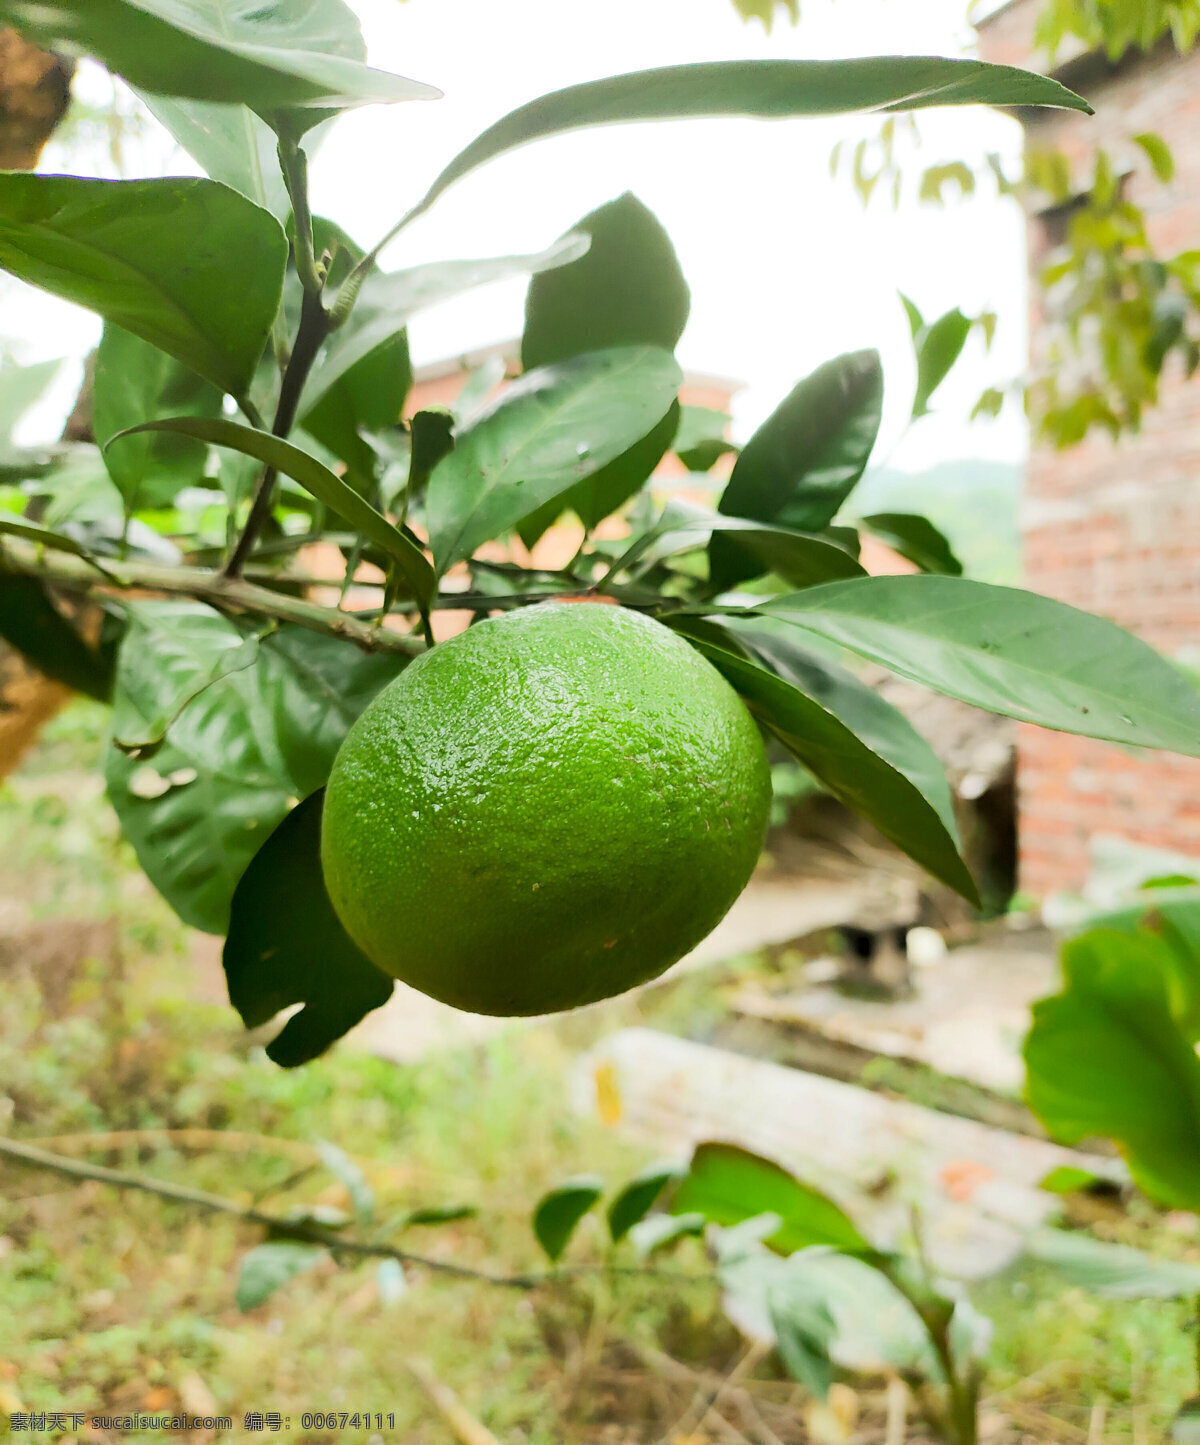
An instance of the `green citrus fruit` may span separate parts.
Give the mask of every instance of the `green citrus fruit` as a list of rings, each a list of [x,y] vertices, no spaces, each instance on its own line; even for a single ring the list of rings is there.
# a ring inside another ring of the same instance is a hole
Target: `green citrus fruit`
[[[762,846],[770,798],[769,771],[759,730],[735,693],[713,666],[676,633],[641,615],[613,606],[551,603],[483,622],[421,656],[383,690],[352,727],[335,761],[323,808],[322,863],[331,900],[349,935],[378,967],[435,998],[479,1014],[524,1015],[559,1011],[615,995],[661,973],[708,934],[744,888]]]

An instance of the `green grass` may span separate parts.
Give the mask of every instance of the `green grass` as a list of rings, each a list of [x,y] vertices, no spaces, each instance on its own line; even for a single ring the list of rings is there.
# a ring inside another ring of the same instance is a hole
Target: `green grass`
[[[86,1132],[161,1131],[92,1160],[282,1211],[299,1204],[350,1207],[346,1187],[305,1147],[329,1139],[360,1163],[375,1193],[378,1221],[419,1206],[472,1204],[476,1217],[394,1236],[400,1246],[500,1273],[542,1269],[528,1216],[542,1189],[582,1170],[620,1182],[646,1161],[647,1152],[572,1111],[565,1082],[575,1053],[607,1029],[642,1021],[704,1037],[722,1017],[712,974],[692,973],[669,987],[416,1066],[401,1067],[343,1048],[293,1073],[275,1069],[220,998],[211,957],[144,883],[92,778],[102,744],[103,710],[78,704],[51,724],[39,749],[0,794],[0,1132],[67,1150],[61,1136]],[[656,1440],[686,1414],[697,1381],[728,1368],[743,1346],[722,1316],[700,1244],[690,1240],[666,1265],[670,1278],[593,1275],[533,1293],[449,1280],[413,1268],[407,1294],[387,1304],[372,1264],[326,1261],[244,1316],[234,1306],[238,1259],[262,1240],[261,1230],[150,1197],[0,1163],[0,1434],[6,1410],[173,1411],[199,1395],[236,1419],[254,1408],[292,1416],[292,1440],[366,1440],[371,1432],[303,1432],[304,1410],[367,1410],[396,1416],[385,1437],[417,1445],[450,1445],[448,1428],[410,1376],[405,1361],[421,1355],[505,1445],[633,1445]],[[1104,1302],[1063,1286],[1046,1270],[1027,1270],[984,1283],[974,1299],[997,1323],[988,1394],[998,1442],[1083,1440],[1102,1404],[1106,1442],[1153,1440],[1195,1382],[1188,1305],[1172,1302]],[[803,1441],[803,1403],[770,1357],[751,1376],[752,1394],[784,1445]],[[1183,1257],[1200,1258],[1200,1241],[1144,1208],[1103,1222],[1106,1234]],[[600,1218],[592,1218],[570,1246],[567,1263],[601,1262],[606,1254]],[[869,1441],[879,1387],[859,1387]],[[683,1377],[664,1373],[656,1349],[685,1364]],[[754,958],[736,965],[741,973],[771,966]]]

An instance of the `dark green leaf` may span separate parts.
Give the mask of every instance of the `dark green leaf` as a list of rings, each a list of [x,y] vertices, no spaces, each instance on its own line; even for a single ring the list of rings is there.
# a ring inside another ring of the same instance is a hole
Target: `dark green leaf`
[[[294,1242],[278,1241],[260,1245],[248,1252],[240,1261],[236,1290],[236,1306],[243,1314],[264,1303],[280,1288],[301,1274],[311,1269],[329,1256],[323,1247]]]
[[[533,1230],[540,1245],[552,1262],[558,1262],[579,1223],[602,1196],[604,1181],[595,1175],[581,1175],[572,1178],[546,1193],[539,1202],[533,1214]]]
[[[1136,1181],[1152,1198],[1173,1208],[1200,1209],[1200,1060],[1171,1015],[1166,981],[1171,947],[1150,933],[1131,936],[1097,929],[1068,943],[1063,949],[1064,991],[1033,1006],[1034,1021],[1024,1048],[1030,1106],[1054,1136],[1070,1143],[1092,1136],[1111,1137],[1120,1148]]]
[[[951,577],[891,576],[836,582],[766,603],[758,609],[846,647],[928,687],[984,709],[1062,731],[1200,756],[1200,697],[1182,673],[1143,642],[1108,621],[1032,593]]]
[[[388,1002],[395,982],[370,963],[344,931],[326,892],[320,861],[322,790],[310,796],[285,817],[249,864],[234,893],[223,959],[231,1001],[248,1028],[262,1026],[284,1009],[303,1003],[268,1047],[268,1055],[282,1067],[295,1067],[319,1056],[369,1012]]]
[[[35,578],[7,573],[0,569],[0,637],[49,678],[106,703],[112,693],[113,673],[111,661],[84,641],[74,625],[59,611],[42,583]]]
[[[689,1213],[681,1215],[655,1214],[642,1219],[630,1229],[628,1237],[638,1259],[645,1259],[682,1238],[703,1235],[707,1222],[706,1217],[701,1213]]]
[[[972,322],[956,307],[920,331],[916,339],[918,377],[912,412],[914,419],[923,416],[928,412],[928,404],[936,390],[945,379],[960,355],[971,330]]]
[[[708,407],[686,406],[682,408],[680,423],[672,449],[690,472],[708,471],[721,455],[739,450],[733,443],[726,440],[726,434],[732,420],[727,413]]]
[[[348,464],[352,477],[372,477],[377,467],[377,455],[362,433],[387,431],[398,424],[413,379],[407,332],[402,330],[347,370],[301,417],[301,426],[319,443]]]
[[[939,817],[951,841],[958,847],[959,839],[952,792],[944,768],[929,744],[898,709],[846,668],[758,625],[733,623],[729,626],[735,639],[750,648],[752,655],[839,719],[867,746],[894,767],[915,786]]]
[[[221,415],[222,395],[219,389],[184,367],[165,352],[110,323],[104,329],[95,369],[93,427],[96,439],[102,446],[118,433],[146,420],[181,414],[216,417]],[[175,435],[127,437],[104,452],[105,465],[129,510],[170,506],[180,489],[199,482],[204,473],[208,449],[202,444]]]
[[[732,1225],[762,1214],[776,1214],[783,1223],[766,1241],[770,1248],[784,1255],[819,1243],[855,1254],[869,1253],[871,1248],[842,1209],[825,1195],[799,1181],[781,1166],[736,1146],[724,1143],[702,1143],[696,1147],[689,1169],[675,1193],[671,1207],[673,1214],[699,1213],[718,1225]]]
[[[635,72],[578,85],[548,94],[516,109],[480,135],[443,170],[421,203],[423,209],[459,178],[503,152],[545,136],[589,126],[620,122],[725,115],[777,117],[914,109],[932,106],[980,103],[1000,106],[1047,105],[1090,112],[1088,104],[1054,80],[1027,71],[970,60],[929,57],[881,57],[830,61],[753,61],[711,62]]]
[[[251,859],[309,785],[321,786],[348,725],[390,673],[386,664],[325,637],[311,640],[284,626],[257,645],[231,622],[197,603],[137,603],[128,606],[130,625],[119,654],[113,725],[114,736],[137,741],[168,733],[150,765],[111,748],[106,769],[109,792],[122,827],[150,880],[188,924],[215,933],[225,933],[233,891]]]
[[[944,534],[924,516],[906,513],[883,513],[862,518],[861,523],[901,556],[914,563],[924,572],[960,576],[964,569]]]
[[[21,279],[89,309],[171,355],[225,391],[240,397],[251,383],[278,308],[287,256],[286,238],[277,221],[235,191],[208,179],[96,180],[0,172],[0,265]]]
[[[211,179],[231,187],[285,223],[290,215],[291,205],[277,155],[277,137],[270,127],[245,105],[213,103],[139,92],[139,96],[157,119]]]
[[[589,240],[583,235],[569,235],[540,254],[434,263],[395,273],[372,272],[365,281],[361,293],[347,323],[332,335],[325,357],[318,363],[306,391],[306,405],[313,406],[340,377],[373,351],[396,336],[416,313],[474,288],[515,275],[534,273],[572,262],[585,253]]]
[[[590,352],[625,346],[646,345],[673,351],[686,325],[691,299],[669,237],[653,214],[630,192],[585,216],[568,234],[582,233],[590,236],[591,246],[582,258],[534,277],[527,298],[521,356],[526,371]]]
[[[1024,1246],[1029,1257],[1056,1268],[1072,1283],[1097,1294],[1120,1299],[1189,1297],[1200,1293],[1200,1265],[1156,1257],[1128,1246],[1100,1241],[1084,1234],[1051,1229],[1033,1231]]]
[[[441,1225],[475,1217],[479,1212],[477,1206],[462,1204],[420,1207],[407,1213],[404,1220],[404,1227]]]
[[[429,487],[427,514],[433,552],[441,573],[485,542],[510,530],[526,516],[620,456],[641,439],[669,411],[683,376],[670,353],[652,347],[631,347],[592,353],[525,374],[458,435],[455,449],[434,471]]]
[[[886,708],[866,704],[859,694],[837,682],[832,691],[825,676],[816,678],[811,697],[799,685],[806,674],[798,665],[789,669],[797,684],[695,637],[692,643],[716,666],[739,693],[753,714],[834,794],[931,873],[977,906],[979,901],[975,885],[960,854],[940,766],[930,765],[907,723]],[[835,701],[853,723],[844,722],[832,709]],[[896,764],[901,761],[914,772],[912,778]],[[855,735],[861,726],[867,737]]]
[[[276,468],[281,473],[292,478],[394,559],[419,602],[429,602],[436,587],[433,570],[419,547],[325,465],[295,445],[273,435],[224,419],[177,417],[148,423],[131,429],[124,435],[136,435],[146,432],[174,432],[224,446]]]
[[[615,1195],[608,1208],[607,1217],[610,1235],[614,1243],[625,1237],[633,1226],[644,1218],[670,1183],[680,1176],[681,1170],[675,1163],[657,1163],[649,1166],[636,1176]]]
[[[311,0],[300,6],[285,0],[117,0],[56,0],[51,6],[36,0],[0,0],[0,17],[44,44],[87,51],[132,85],[160,94],[227,103],[242,102],[263,114],[290,107],[337,108],[368,103],[438,98],[440,92],[423,84],[368,68],[357,17],[341,0]]]
[[[518,530],[524,544],[530,549],[565,509],[574,510],[590,533],[602,520],[618,510],[637,493],[654,472],[669,447],[678,423],[679,409],[677,401],[652,431],[625,452],[559,497],[553,499],[523,520]]]
[[[718,507],[723,514],[751,519],[804,532],[818,532],[831,521],[863,473],[878,433],[882,402],[882,374],[877,352],[864,350],[828,362],[800,383],[742,449]],[[734,538],[716,537],[709,550],[713,582],[722,590],[761,574],[763,566]]]

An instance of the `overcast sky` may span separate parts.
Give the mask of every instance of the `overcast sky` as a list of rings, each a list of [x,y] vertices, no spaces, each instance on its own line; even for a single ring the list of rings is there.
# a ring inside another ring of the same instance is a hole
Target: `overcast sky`
[[[540,250],[588,210],[629,189],[652,208],[673,238],[693,294],[692,317],[679,350],[684,366],[744,382],[735,404],[735,433],[743,438],[803,374],[838,352],[874,345],[884,352],[889,404],[878,456],[891,455],[912,393],[907,324],[895,292],[905,290],[929,316],[951,306],[998,310],[1002,322],[990,357],[976,350],[939,398],[939,414],[920,423],[891,459],[910,470],[962,455],[1017,459],[1025,452],[1024,428],[1012,410],[997,423],[967,424],[969,408],[983,386],[1019,373],[1025,347],[1023,235],[1014,206],[989,198],[940,210],[877,200],[864,211],[846,179],[830,179],[827,158],[837,139],[865,134],[871,122],[842,118],[794,121],[711,120],[602,128],[541,141],[501,158],[458,184],[384,256],[389,269],[430,260]],[[314,203],[363,242],[372,243],[417,198],[449,157],[505,111],[547,90],[621,71],[708,59],[836,57],[871,53],[970,53],[962,0],[806,0],[800,26],[742,24],[729,0],[387,0],[351,0],[362,17],[373,63],[439,86],[445,100],[358,111],[339,120],[313,164]],[[515,336],[520,332],[523,286],[515,281],[488,288],[429,312],[411,327],[418,364]],[[3,340],[16,339],[23,360],[85,351],[98,331],[94,321],[40,295],[5,286]],[[1012,118],[974,108],[923,113],[920,162],[1019,150],[1020,129]],[[129,148],[127,175],[194,170],[161,133]],[[42,169],[83,169],[101,158],[78,145],[49,147]],[[102,101],[107,84],[95,75],[83,79],[84,92]]]

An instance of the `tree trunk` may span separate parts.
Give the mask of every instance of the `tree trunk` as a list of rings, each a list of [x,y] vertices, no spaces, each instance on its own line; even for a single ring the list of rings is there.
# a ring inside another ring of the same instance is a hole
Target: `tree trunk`
[[[27,170],[35,168],[46,142],[63,117],[69,104],[72,64],[27,43],[13,30],[0,29],[0,169]],[[0,641],[0,779],[12,771],[47,722],[71,696],[69,689],[42,676]]]

